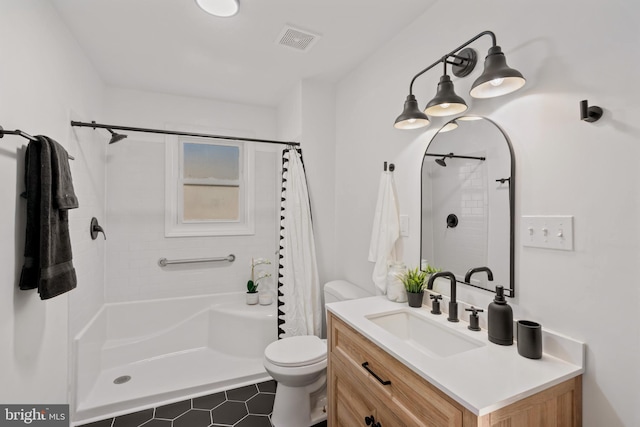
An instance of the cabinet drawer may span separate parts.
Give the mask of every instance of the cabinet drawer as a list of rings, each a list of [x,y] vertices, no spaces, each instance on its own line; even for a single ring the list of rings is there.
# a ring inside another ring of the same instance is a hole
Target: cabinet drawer
[[[335,404],[332,408],[335,413],[330,413],[330,419],[335,420],[331,427],[352,427],[372,425],[374,422],[381,427],[394,427],[417,426],[422,425],[419,420],[409,414],[402,414],[402,409],[378,400],[370,391],[366,385],[356,378],[350,366],[346,365],[341,359],[334,359],[329,370],[330,374],[330,395],[335,396]],[[367,418],[370,418],[370,424],[367,424]]]
[[[455,427],[462,426],[465,409],[431,385],[400,362],[337,318],[331,317],[330,357],[341,361],[346,365],[356,379],[366,386],[367,390],[387,406],[398,408],[393,413],[401,417],[404,425]],[[364,362],[369,371],[363,367]],[[391,382],[384,386],[385,381]]]

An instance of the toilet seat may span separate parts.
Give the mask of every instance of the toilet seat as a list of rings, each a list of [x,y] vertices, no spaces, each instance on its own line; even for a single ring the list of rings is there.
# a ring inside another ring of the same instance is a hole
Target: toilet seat
[[[301,336],[285,338],[274,342],[268,345],[265,350],[265,359],[276,366],[287,367],[297,367],[315,364],[326,359],[327,353],[326,340],[322,340],[316,336]]]

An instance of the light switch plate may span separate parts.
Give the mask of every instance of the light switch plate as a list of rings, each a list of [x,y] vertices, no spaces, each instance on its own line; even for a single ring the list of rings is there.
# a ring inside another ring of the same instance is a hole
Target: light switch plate
[[[521,241],[523,246],[573,251],[573,216],[561,216],[521,216]]]
[[[400,224],[400,235],[403,237],[408,237],[409,235],[409,216],[405,214],[399,216]]]

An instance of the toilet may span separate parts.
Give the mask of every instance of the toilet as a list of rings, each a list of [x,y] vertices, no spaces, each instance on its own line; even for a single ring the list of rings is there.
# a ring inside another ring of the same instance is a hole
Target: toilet
[[[266,347],[264,355],[264,367],[277,383],[276,393],[271,421],[274,427],[300,427],[311,426],[326,419],[326,387],[327,341],[312,335],[291,337],[275,341]],[[334,302],[367,297],[373,295],[349,282],[341,280],[327,282],[324,287],[325,304]]]

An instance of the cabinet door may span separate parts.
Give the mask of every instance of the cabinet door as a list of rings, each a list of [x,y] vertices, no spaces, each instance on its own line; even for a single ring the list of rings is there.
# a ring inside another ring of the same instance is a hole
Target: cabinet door
[[[349,427],[366,426],[366,418],[371,417],[376,418],[376,403],[364,396],[365,392],[356,380],[354,381],[349,372],[347,372],[339,361],[334,361],[331,365],[329,418],[333,420],[332,427]]]
[[[429,425],[420,420],[403,408],[392,404],[388,406],[378,406],[375,421],[379,423],[379,427],[420,427]]]
[[[582,425],[581,410],[582,381],[581,376],[569,380],[501,409],[494,411],[490,416],[490,427],[497,427],[519,426],[526,427],[550,426],[565,427],[578,427]]]

